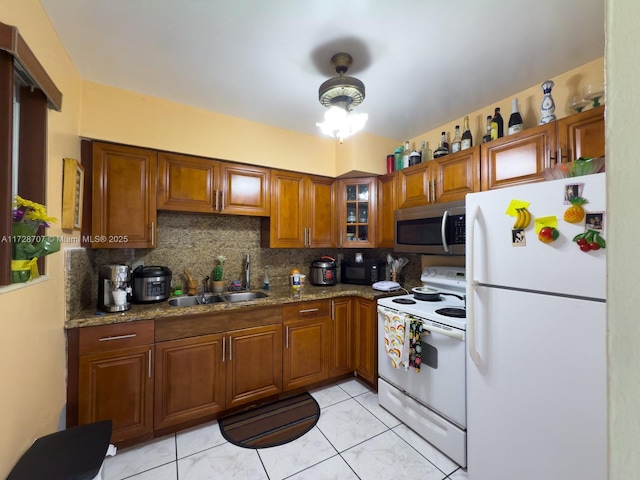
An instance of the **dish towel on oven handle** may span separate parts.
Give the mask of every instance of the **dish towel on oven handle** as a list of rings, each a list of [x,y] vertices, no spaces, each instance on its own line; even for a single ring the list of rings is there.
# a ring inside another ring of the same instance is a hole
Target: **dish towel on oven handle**
[[[408,362],[405,366],[406,371],[410,367],[414,368],[416,372],[420,372],[421,362],[421,337],[423,333],[429,333],[423,329],[424,325],[422,321],[407,315],[409,324],[408,332],[409,336]]]
[[[378,307],[378,311],[384,316],[385,350],[390,359],[394,368],[399,368],[404,367],[405,371],[408,371],[410,367],[419,373],[421,364],[421,335],[428,332],[423,330],[423,322],[407,314],[386,309],[383,307]]]
[[[397,312],[380,307],[378,307],[378,312],[384,316],[384,337],[385,351],[390,358],[393,368],[399,368],[408,365],[409,353],[409,332],[407,328],[407,315],[403,313]]]

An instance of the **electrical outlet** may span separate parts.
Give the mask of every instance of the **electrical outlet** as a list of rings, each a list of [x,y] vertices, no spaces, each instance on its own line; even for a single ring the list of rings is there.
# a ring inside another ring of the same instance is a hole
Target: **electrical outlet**
[[[340,253],[337,256],[337,261],[341,263],[344,259],[344,254]]]

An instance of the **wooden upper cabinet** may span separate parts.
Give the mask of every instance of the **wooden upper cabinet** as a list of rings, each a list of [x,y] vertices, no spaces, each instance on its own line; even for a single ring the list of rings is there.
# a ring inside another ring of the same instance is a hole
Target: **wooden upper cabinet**
[[[200,158],[164,152],[158,152],[158,193],[157,206],[158,210],[162,210],[207,213],[216,213],[218,174],[218,162]]]
[[[377,207],[376,230],[376,245],[380,248],[394,248],[395,231],[394,213],[397,208],[398,201],[397,194],[397,177],[395,172],[378,177],[377,182]]]
[[[268,216],[270,211],[270,198],[269,191],[270,169],[217,161],[211,159],[161,152],[157,155],[159,160],[158,191],[158,210],[164,210],[203,213],[219,213],[243,215]]]
[[[92,241],[90,246],[94,248],[156,248],[156,176],[157,156],[155,151],[145,149],[98,142],[92,142],[92,183],[91,208],[92,216],[91,231]]]
[[[431,203],[440,203],[460,200],[464,200],[466,194],[476,192],[480,190],[480,146],[476,146],[471,148],[430,161],[432,173],[432,194],[430,197]]]
[[[554,154],[556,143],[556,122],[530,128],[518,133],[482,144],[481,149],[481,190],[488,190],[496,188],[539,181],[543,179],[542,171],[550,165],[551,158]]]
[[[314,248],[331,248],[336,246],[337,231],[336,182],[333,178],[314,176],[309,176],[307,190],[307,233],[306,246]]]
[[[430,204],[462,200],[467,193],[472,193],[480,190],[480,146],[476,146],[469,149],[424,162],[414,166],[403,169],[398,172],[398,208],[407,208]]]
[[[339,247],[346,248],[372,248],[376,246],[376,209],[377,199],[376,195],[377,179],[372,177],[366,178],[354,178],[340,179],[338,183],[338,211]]]
[[[270,170],[266,168],[220,162],[220,189],[221,195],[219,207],[219,213],[243,215],[266,216],[270,214],[271,197],[270,192]]]
[[[313,176],[287,171],[271,170],[271,196],[272,216],[263,219],[261,227],[261,245],[266,248],[335,247],[336,203],[335,180],[327,177]]]
[[[558,151],[557,155],[562,158],[562,162],[569,162],[581,157],[599,157],[605,155],[605,131],[604,106],[600,106],[556,121],[557,131],[557,139]]]
[[[430,197],[431,191],[431,179],[430,160],[414,166],[402,169],[398,171],[398,208],[406,208],[424,205],[431,203]]]

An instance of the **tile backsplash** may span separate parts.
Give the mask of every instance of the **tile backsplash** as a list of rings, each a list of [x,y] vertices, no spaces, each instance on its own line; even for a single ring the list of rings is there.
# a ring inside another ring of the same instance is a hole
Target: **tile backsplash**
[[[404,286],[420,285],[421,255],[397,254],[385,249],[272,249],[260,247],[260,217],[246,216],[193,214],[158,212],[158,247],[154,249],[90,249],[76,248],[66,250],[67,271],[66,275],[67,317],[72,317],[80,311],[95,305],[97,296],[97,266],[105,264],[125,264],[134,267],[139,264],[168,266],[173,274],[172,283],[186,285],[185,268],[202,285],[205,276],[211,276],[218,254],[228,258],[224,264],[224,281],[226,285],[243,278],[244,260],[247,254],[251,255],[251,289],[262,289],[265,268],[268,264],[271,285],[287,285],[290,268],[296,267],[308,275],[311,262],[325,254],[337,258],[339,254],[351,260],[356,252],[362,252],[365,258],[385,259],[389,253],[395,258],[402,256],[409,258],[409,262],[404,271]]]

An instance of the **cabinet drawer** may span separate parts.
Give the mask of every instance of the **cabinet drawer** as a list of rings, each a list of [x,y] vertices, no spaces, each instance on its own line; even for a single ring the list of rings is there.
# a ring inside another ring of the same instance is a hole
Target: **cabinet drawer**
[[[331,316],[331,301],[321,300],[284,305],[283,310],[283,317],[284,321],[291,320],[312,319]]]
[[[79,355],[95,352],[101,352],[149,344],[154,344],[154,322],[151,320],[147,321],[133,322],[101,326],[80,328],[79,335]]]

